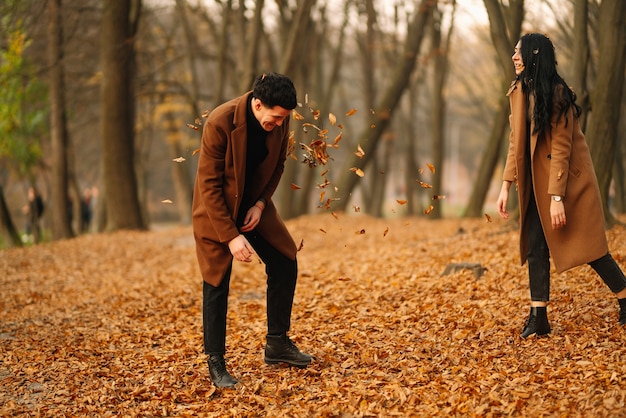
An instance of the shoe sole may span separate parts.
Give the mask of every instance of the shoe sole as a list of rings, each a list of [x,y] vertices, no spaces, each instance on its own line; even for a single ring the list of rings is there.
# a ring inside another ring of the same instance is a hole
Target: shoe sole
[[[311,362],[312,361],[304,362],[299,362],[289,361],[282,359],[274,359],[265,357],[264,359],[265,363],[269,365],[273,365],[281,363],[283,363],[287,364],[301,368],[306,368]]]

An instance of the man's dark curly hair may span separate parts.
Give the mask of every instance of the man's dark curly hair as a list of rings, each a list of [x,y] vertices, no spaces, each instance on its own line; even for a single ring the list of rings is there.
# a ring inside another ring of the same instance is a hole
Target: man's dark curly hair
[[[259,99],[267,108],[272,108],[276,105],[288,110],[293,110],[297,105],[297,97],[295,88],[292,82],[287,76],[281,74],[270,72],[272,73],[265,73],[257,77],[253,85],[253,96]]]
[[[535,100],[534,112],[532,116],[535,125],[533,133],[542,132],[550,128],[553,110],[558,109],[557,122],[572,106],[575,118],[581,115],[581,108],[576,103],[576,95],[557,72],[557,64],[554,46],[547,36],[537,33],[530,33],[521,37],[521,54],[525,69],[518,77],[522,82],[523,90],[528,94],[532,94]],[[560,92],[556,97],[555,92]],[[567,126],[567,115],[565,120]]]

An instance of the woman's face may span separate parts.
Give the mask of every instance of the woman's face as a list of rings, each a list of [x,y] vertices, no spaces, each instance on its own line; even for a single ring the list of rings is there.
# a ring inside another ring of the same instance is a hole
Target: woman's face
[[[521,50],[521,41],[518,41],[518,42],[515,47],[513,56],[512,57],[513,65],[514,63],[515,71],[516,75],[520,75],[523,71],[525,67],[522,59]]]

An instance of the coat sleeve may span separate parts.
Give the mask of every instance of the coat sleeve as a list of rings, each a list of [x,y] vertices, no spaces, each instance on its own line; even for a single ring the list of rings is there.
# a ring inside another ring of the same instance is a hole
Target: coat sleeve
[[[227,161],[226,154],[229,150],[229,134],[209,119],[204,125],[197,173],[198,179],[198,190],[200,194],[201,203],[221,243],[226,243],[238,236],[239,232],[232,215],[234,209],[227,206],[224,189],[226,185],[235,183],[234,179],[228,179],[227,176],[234,176],[233,170],[227,170]]]
[[[573,140],[574,116],[573,108],[571,107],[562,115],[557,119],[561,110],[560,105],[560,97],[562,93],[562,89],[555,90],[553,114],[551,125],[551,131],[549,136],[551,140],[550,149],[550,167],[548,189],[548,194],[553,195],[565,196],[567,187]]]

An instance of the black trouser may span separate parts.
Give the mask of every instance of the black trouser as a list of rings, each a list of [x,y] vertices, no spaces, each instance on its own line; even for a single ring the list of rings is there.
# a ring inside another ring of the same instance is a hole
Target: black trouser
[[[297,278],[297,260],[292,260],[280,253],[257,234],[253,232],[244,234],[260,258],[266,266],[267,282],[267,293],[266,298],[268,334],[276,335],[286,333],[290,328],[290,320]],[[203,289],[203,316],[204,346],[205,354],[225,354],[226,324],[230,278],[232,267],[227,270],[220,285],[216,287],[204,282]]]
[[[531,194],[526,221],[529,239],[528,266],[530,287],[531,301],[540,301],[545,302],[549,301],[550,293],[550,272],[549,251],[540,220],[535,200],[533,194]],[[608,253],[597,260],[588,263],[607,285],[612,292],[616,293],[626,288],[626,277],[611,255]]]

